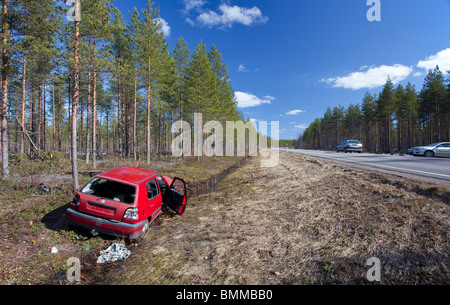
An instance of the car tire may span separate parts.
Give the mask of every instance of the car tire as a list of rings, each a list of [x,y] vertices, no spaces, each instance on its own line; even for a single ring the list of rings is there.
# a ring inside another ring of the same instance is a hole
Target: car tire
[[[436,154],[432,151],[426,151],[424,155],[425,157],[430,158],[434,157],[435,155]]]
[[[139,235],[138,239],[140,239],[140,240],[144,238],[147,234],[148,233],[150,224],[148,220],[147,220],[144,225]]]

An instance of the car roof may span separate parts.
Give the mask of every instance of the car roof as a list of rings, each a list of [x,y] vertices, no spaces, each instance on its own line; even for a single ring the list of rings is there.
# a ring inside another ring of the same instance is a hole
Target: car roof
[[[102,174],[98,175],[98,177],[115,180],[130,184],[136,184],[136,185],[153,176],[158,175],[158,173],[152,171],[134,167],[127,166],[111,170]]]

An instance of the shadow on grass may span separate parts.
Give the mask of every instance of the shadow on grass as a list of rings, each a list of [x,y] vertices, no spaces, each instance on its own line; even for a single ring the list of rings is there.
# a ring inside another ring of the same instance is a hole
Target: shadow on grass
[[[41,220],[47,229],[58,232],[62,230],[67,231],[71,231],[87,240],[95,236],[91,234],[91,231],[86,228],[74,225],[68,222],[66,215],[66,210],[70,207],[70,202],[65,204],[46,214]],[[113,236],[105,234],[99,234],[103,240],[109,241],[112,240],[117,240],[118,237]]]

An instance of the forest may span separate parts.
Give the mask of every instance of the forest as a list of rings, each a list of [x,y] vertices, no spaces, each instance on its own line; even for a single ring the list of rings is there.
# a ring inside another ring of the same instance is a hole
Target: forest
[[[186,42],[181,35],[173,49],[169,49],[162,27],[158,8],[150,1],[145,9],[136,8],[126,17],[112,4],[113,0],[80,0],[80,16],[73,21],[67,18],[69,7],[66,1],[48,0],[1,0],[2,8],[1,20],[2,28],[2,63],[1,67],[2,93],[0,108],[1,129],[2,177],[7,178],[9,174],[8,158],[13,154],[32,154],[51,151],[62,152],[71,158],[74,178],[74,188],[77,189],[78,159],[95,167],[99,158],[104,155],[115,155],[120,158],[144,159],[149,165],[153,158],[159,158],[170,153],[172,136],[171,125],[178,120],[192,122],[194,112],[202,113],[204,121],[215,120],[219,122],[245,120],[238,111],[226,64],[222,62],[222,55],[214,44],[208,48],[201,40],[191,53]]]
[[[444,74],[438,66],[434,69],[429,70],[422,87],[419,92],[410,82],[405,87],[401,84],[395,86],[389,77],[379,94],[371,94],[367,92],[362,100],[361,104],[350,104],[347,109],[340,105],[332,108],[328,107],[323,117],[315,120],[296,141],[295,145],[300,148],[323,150],[335,150],[336,145],[345,139],[356,139],[362,142],[366,151],[380,153],[404,153],[413,146],[420,146],[443,141],[450,141],[450,77],[446,80]]]

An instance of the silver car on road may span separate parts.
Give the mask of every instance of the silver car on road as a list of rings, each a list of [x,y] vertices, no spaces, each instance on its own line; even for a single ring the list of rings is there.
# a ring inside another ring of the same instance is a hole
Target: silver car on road
[[[415,147],[411,148],[408,150],[408,154],[416,156],[435,157],[449,157],[450,159],[450,142],[438,142],[440,143],[435,143],[427,146]]]
[[[338,144],[336,148],[336,150],[339,154],[340,151],[346,152],[344,153],[351,152],[355,152],[362,153],[363,149],[363,146],[361,142],[357,140],[344,140],[344,141]]]

